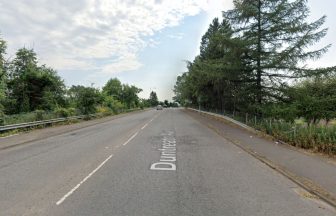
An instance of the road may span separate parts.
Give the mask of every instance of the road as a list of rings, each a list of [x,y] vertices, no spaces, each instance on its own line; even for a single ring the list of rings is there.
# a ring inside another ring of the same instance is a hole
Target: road
[[[198,216],[217,216],[264,215],[285,216],[292,215],[299,216],[336,215],[334,209],[310,194],[283,176],[221,137],[186,113],[181,109],[167,109],[160,111],[153,110],[132,114],[116,119],[58,135],[6,149],[0,150],[0,215],[76,215],[155,216],[159,215]],[[2,139],[0,145],[5,143],[7,139]]]

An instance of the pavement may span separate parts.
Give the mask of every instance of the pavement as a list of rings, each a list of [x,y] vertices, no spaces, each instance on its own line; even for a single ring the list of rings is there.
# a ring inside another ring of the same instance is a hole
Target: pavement
[[[281,144],[281,142],[273,141],[262,136],[258,136],[258,133],[253,132],[249,127],[241,127],[245,125],[241,123],[232,123],[225,120],[223,121],[219,118],[211,118],[209,114],[201,115],[193,110],[192,112],[188,111],[187,112],[199,121],[211,128],[225,138],[235,143],[244,149],[248,149],[252,154],[256,155],[263,160],[267,160],[275,166],[282,170],[283,170],[303,184],[319,193],[331,202],[336,204],[336,161],[334,157],[324,156],[290,146],[287,144]]]
[[[100,123],[47,137],[35,139],[16,145],[11,137],[0,139],[0,145],[6,145],[7,140],[11,142],[11,147],[0,150],[0,215],[76,215],[155,216],[159,215],[200,216],[237,216],[264,215],[285,216],[292,215],[299,216],[336,215],[335,209],[293,182],[210,129],[204,124],[181,109],[165,109],[163,110],[152,110],[126,115],[120,118],[107,120]],[[30,136],[23,134],[14,137],[20,143],[20,136]]]

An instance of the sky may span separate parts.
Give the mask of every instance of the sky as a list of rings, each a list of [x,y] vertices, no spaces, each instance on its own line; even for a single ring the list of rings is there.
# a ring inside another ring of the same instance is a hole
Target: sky
[[[0,37],[6,41],[8,46],[7,53],[7,58],[13,58],[17,49],[24,47],[34,49],[38,56],[40,64],[45,64],[57,70],[59,75],[63,78],[67,86],[77,85],[93,86],[100,89],[110,78],[118,78],[123,83],[134,85],[144,90],[138,95],[142,98],[148,98],[151,91],[156,91],[160,100],[171,100],[173,96],[173,88],[177,76],[186,71],[186,61],[192,61],[199,52],[199,46],[201,38],[213,18],[221,16],[221,12],[232,8],[232,0],[52,0],[0,0]],[[329,28],[328,35],[315,47],[319,47],[336,42],[336,15],[334,11],[336,0],[309,0],[308,2],[311,12],[310,21],[315,20],[323,15],[327,15],[327,20],[324,26]],[[334,44],[326,55],[317,61],[308,62],[308,65],[316,67],[323,66],[331,66],[335,64],[336,44]]]

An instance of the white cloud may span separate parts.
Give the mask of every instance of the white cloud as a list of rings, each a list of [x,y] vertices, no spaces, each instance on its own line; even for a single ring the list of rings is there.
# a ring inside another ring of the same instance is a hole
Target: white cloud
[[[179,40],[181,40],[184,36],[184,34],[182,33],[177,33],[179,34],[174,34],[173,36],[173,34],[166,36],[172,39]]]
[[[45,0],[18,0],[12,1],[0,0],[0,30],[5,40],[9,41],[10,53],[25,45],[34,48],[42,58],[41,61],[59,70],[98,68],[104,73],[112,73],[135,70],[141,67],[137,54],[146,46],[155,46],[158,42],[151,39],[145,41],[143,37],[148,37],[165,28],[178,25],[184,17],[196,15],[203,10],[209,10],[209,4],[207,0],[78,0],[74,1],[64,0],[53,1]],[[117,59],[112,62],[99,65],[93,59],[110,59]],[[180,34],[174,37],[181,37]]]
[[[103,66],[102,71],[105,74],[112,74],[119,73],[125,71],[130,71],[139,69],[142,65],[138,60],[137,56],[134,54],[129,54],[120,57],[112,63],[107,64]]]

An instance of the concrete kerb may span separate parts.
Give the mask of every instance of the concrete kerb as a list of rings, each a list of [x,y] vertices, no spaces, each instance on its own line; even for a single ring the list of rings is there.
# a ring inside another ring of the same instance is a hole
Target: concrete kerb
[[[251,149],[242,145],[237,141],[224,136],[215,128],[209,125],[206,126],[211,129],[219,135],[228,140],[243,150],[257,159],[271,168],[277,171],[298,185],[327,203],[335,208],[336,208],[336,198],[332,195],[326,190],[314,182],[308,179],[294,174],[283,167],[275,163],[263,156],[257,153]],[[209,112],[202,111],[195,109],[187,108],[189,110],[203,114],[210,117],[215,117],[215,119],[220,118],[230,122],[239,126],[247,130],[256,134],[260,134],[263,132],[255,130],[255,129],[235,120],[223,115],[216,114]],[[268,135],[268,139],[273,136]],[[283,143],[287,145],[289,144]]]

